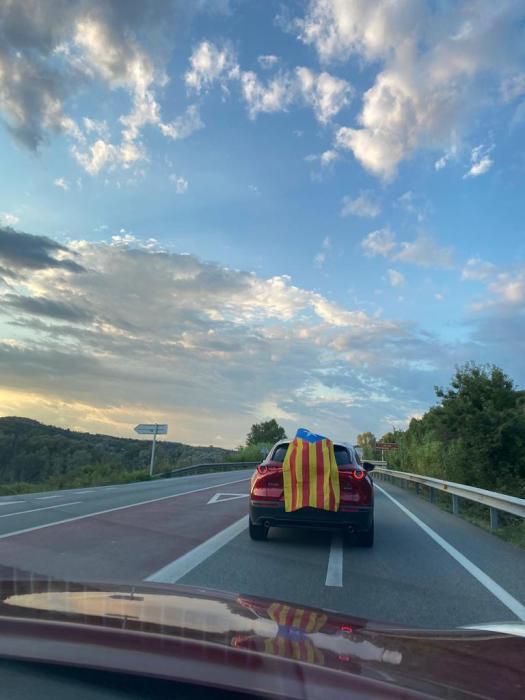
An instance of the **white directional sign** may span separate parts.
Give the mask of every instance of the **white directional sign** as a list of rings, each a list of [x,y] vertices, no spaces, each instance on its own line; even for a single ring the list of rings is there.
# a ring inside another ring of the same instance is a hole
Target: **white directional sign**
[[[156,435],[167,434],[168,428],[168,424],[139,424],[133,429],[139,434],[147,434]]]
[[[248,494],[221,493],[217,493],[206,503],[209,504],[221,502],[238,499],[241,498],[248,497]]]

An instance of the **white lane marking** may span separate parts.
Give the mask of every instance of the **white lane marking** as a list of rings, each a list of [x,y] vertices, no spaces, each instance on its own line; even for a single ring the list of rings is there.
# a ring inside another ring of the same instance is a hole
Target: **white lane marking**
[[[61,508],[68,506],[80,504],[82,502],[71,502],[67,503],[62,503],[57,505],[41,507],[12,513],[4,514],[0,515],[0,518],[5,518],[19,515],[23,515],[27,513],[31,513],[50,509]]]
[[[73,495],[78,496],[78,495],[82,495],[88,493],[93,493],[94,491],[94,489],[90,489],[88,490],[83,490],[74,492]]]
[[[381,487],[375,483],[375,487],[396,505],[454,559],[484,587],[491,593],[505,606],[515,614],[520,620],[525,621],[525,606],[516,599],[443,538],[439,535]]]
[[[52,495],[40,497],[36,497],[36,500],[46,500],[58,498],[62,498],[63,496],[62,494],[58,494],[56,495]]]
[[[10,501],[0,502],[0,506],[5,506],[15,504],[23,503],[26,501],[24,500],[18,500],[16,501]]]
[[[180,580],[184,576],[241,533],[248,525],[248,516],[246,515],[196,547],[145,579],[147,581],[163,583],[174,583]]]
[[[251,477],[246,478],[191,490],[179,493],[138,502],[126,505],[93,512],[56,521],[2,534],[0,534],[0,540],[33,531],[80,520],[112,512],[120,511],[125,509],[178,497],[195,493],[226,485],[237,483],[244,481],[248,481]],[[68,504],[61,504],[53,507],[62,507]],[[3,514],[1,517],[6,517]]]
[[[334,532],[332,536],[325,583],[325,586],[342,587],[343,583],[343,538],[342,534],[338,532]]]
[[[244,493],[240,494],[230,493],[216,493],[206,504],[211,504],[220,502],[224,502],[241,498],[248,497],[249,494]]]

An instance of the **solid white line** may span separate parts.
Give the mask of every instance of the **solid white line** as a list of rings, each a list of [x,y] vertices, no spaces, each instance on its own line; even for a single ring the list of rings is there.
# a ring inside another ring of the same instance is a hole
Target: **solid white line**
[[[520,620],[525,621],[525,606],[516,599],[466,557],[439,535],[381,487],[376,484],[374,486],[396,505],[453,558],[483,586],[499,600],[504,605],[516,615]]]
[[[343,538],[341,533],[335,532],[332,535],[325,585],[335,587],[342,587],[343,583]]]
[[[63,497],[63,495],[62,494],[58,494],[56,495],[52,495],[41,497],[36,497],[36,500],[45,500],[59,498]]]
[[[18,500],[16,501],[10,501],[0,502],[0,506],[5,506],[15,504],[23,503],[26,501],[24,500]]]
[[[19,515],[23,515],[27,513],[31,513],[50,509],[61,508],[67,506],[80,504],[82,502],[71,502],[67,503],[63,503],[56,505],[37,508],[11,513],[5,514],[0,515],[0,518],[5,518]]]
[[[50,523],[35,526],[7,533],[0,534],[0,540],[6,538],[33,531],[80,520],[112,512],[120,511],[125,509],[178,497],[227,485],[244,481],[248,481],[251,477],[222,483],[179,493],[138,502],[126,505],[89,513],[64,519]],[[62,507],[68,504],[61,504],[57,506],[52,507]],[[20,513],[29,512],[30,511],[24,511]],[[1,517],[6,517],[3,514]]]
[[[248,525],[248,516],[246,515],[226,528],[145,579],[147,581],[163,583],[174,583],[180,580],[184,576],[241,533]]]

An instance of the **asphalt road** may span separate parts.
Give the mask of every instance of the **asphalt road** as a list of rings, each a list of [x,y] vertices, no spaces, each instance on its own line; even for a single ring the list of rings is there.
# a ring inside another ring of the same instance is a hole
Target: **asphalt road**
[[[371,620],[438,628],[490,622],[525,620],[525,552],[391,484],[376,484],[376,541],[373,550],[361,549],[343,541],[338,534],[272,529],[266,542],[251,542],[247,530],[248,483],[251,470],[185,477],[111,487],[80,489],[0,498],[0,575],[10,576],[13,569],[67,580],[140,582],[146,580],[193,585],[332,609]]]

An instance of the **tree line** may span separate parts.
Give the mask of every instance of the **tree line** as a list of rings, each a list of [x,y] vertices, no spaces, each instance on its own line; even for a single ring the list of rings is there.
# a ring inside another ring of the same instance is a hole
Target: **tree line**
[[[521,497],[525,497],[525,391],[518,389],[512,379],[497,366],[468,363],[457,368],[448,388],[434,387],[438,403],[432,407],[420,418],[412,418],[407,429],[388,432],[378,440],[371,432],[362,433],[356,438],[366,457],[377,458],[379,452],[376,447],[377,442],[396,442],[399,450],[386,452],[389,465],[397,469],[431,476]]]

